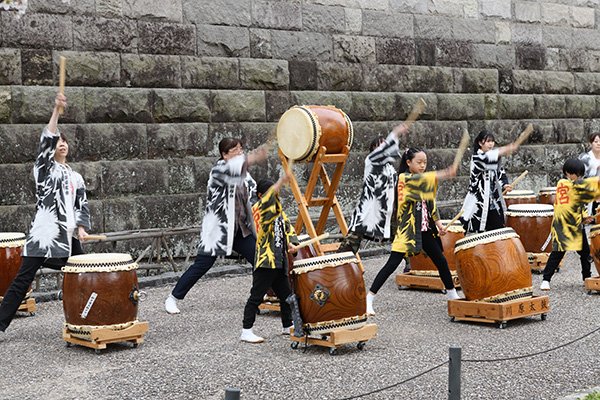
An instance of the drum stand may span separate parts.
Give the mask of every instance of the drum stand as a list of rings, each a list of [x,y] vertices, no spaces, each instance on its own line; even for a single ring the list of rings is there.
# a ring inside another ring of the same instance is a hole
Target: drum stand
[[[536,315],[540,315],[542,321],[546,319],[546,315],[550,311],[549,296],[545,295],[543,296],[532,296],[531,298],[517,299],[500,303],[495,303],[479,301],[471,301],[464,299],[452,300],[448,300],[448,314],[451,318],[451,321],[464,321],[494,323],[501,329],[505,328],[508,321],[532,316]]]
[[[586,278],[584,282],[585,286],[585,288],[588,292],[587,293],[591,295],[592,293],[596,291],[600,291],[600,277],[589,277],[591,278]]]
[[[297,349],[300,343],[306,343],[306,345],[315,345],[329,348],[329,354],[334,356],[337,352],[337,347],[344,344],[353,343],[357,343],[357,348],[362,351],[366,342],[376,336],[378,329],[376,324],[366,324],[360,328],[352,330],[348,329],[331,332],[317,337],[310,336],[304,337],[296,337],[291,333],[290,338],[292,342],[290,347],[293,349]]]
[[[18,312],[22,312],[27,313],[31,316],[35,315],[35,313],[37,310],[35,299],[30,297],[31,298],[28,298],[24,299],[17,310]],[[3,297],[0,296],[0,303],[2,302],[3,298]]]
[[[431,290],[435,291],[436,290],[445,291],[445,287],[439,275],[419,275],[409,272],[397,274],[395,280],[399,288],[404,287],[412,289]],[[453,283],[456,289],[460,288],[460,282],[455,271],[451,271]]]
[[[143,337],[148,330],[148,322],[143,322],[137,321],[125,329],[117,330],[99,327],[91,330],[89,339],[83,339],[77,336],[66,327],[63,330],[63,338],[67,343],[68,348],[73,344],[79,345],[95,349],[95,353],[99,354],[101,349],[106,349],[108,343],[127,342],[132,343],[135,348],[144,341]]]

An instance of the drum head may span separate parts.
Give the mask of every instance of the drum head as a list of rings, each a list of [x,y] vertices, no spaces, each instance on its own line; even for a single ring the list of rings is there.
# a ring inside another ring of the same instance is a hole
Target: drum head
[[[338,253],[303,259],[294,261],[294,269],[291,271],[296,274],[299,274],[318,269],[329,267],[334,267],[349,263],[357,263],[358,261],[355,254],[351,252],[345,252],[341,253]]]
[[[7,247],[19,247],[25,244],[26,235],[24,233],[16,232],[0,232],[0,248]]]
[[[455,247],[455,254],[462,250],[463,250],[477,246],[477,245],[489,243],[499,240],[509,239],[514,238],[519,238],[518,234],[511,228],[503,228],[476,234],[471,235],[462,239],[457,240]]]
[[[515,204],[509,206],[507,212],[507,216],[530,216],[534,217],[539,216],[553,216],[554,206],[547,204]]]
[[[552,194],[556,193],[556,187],[544,187],[540,189],[539,193],[542,194]]]
[[[134,262],[129,254],[117,253],[93,253],[91,254],[86,254],[68,257],[69,258],[66,264],[62,269],[63,272],[79,273],[86,272],[106,272],[125,271],[135,269],[139,266]]]
[[[446,227],[449,232],[454,232],[458,233],[465,232],[465,231],[461,222],[457,220],[453,222],[452,226],[448,226],[448,223],[452,220],[440,220],[442,224]]]
[[[279,147],[284,155],[288,158],[294,160],[302,160],[311,155],[317,148],[317,144],[321,135],[321,129],[318,121],[316,117],[308,108],[297,106],[290,109],[283,114],[280,119],[277,126],[277,138]]]
[[[503,197],[510,197],[508,198],[517,197],[535,197],[535,193],[533,191],[529,190],[513,190],[509,192]]]

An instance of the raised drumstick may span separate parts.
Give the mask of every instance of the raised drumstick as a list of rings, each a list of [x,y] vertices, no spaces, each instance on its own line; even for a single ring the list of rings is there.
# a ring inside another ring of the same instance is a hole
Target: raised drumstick
[[[93,235],[88,235],[85,237],[80,239],[84,241],[89,241],[94,240],[103,241],[107,239],[107,236],[105,235],[97,235],[91,234]]]
[[[469,136],[468,131],[464,128],[460,144],[454,159],[453,166],[456,170],[457,169],[464,154],[469,144]]]
[[[426,103],[423,98],[419,98],[415,105],[413,107],[407,118],[404,123],[404,124],[408,130],[411,126],[418,118],[423,112],[424,111],[427,104]]]
[[[305,247],[306,247],[329,237],[329,233],[326,232],[313,238],[306,241],[301,242],[299,245],[295,246],[298,249]]]
[[[60,56],[59,61],[59,93],[64,95],[65,82],[66,72],[66,59],[64,56]],[[64,112],[64,109],[61,105],[61,107],[59,107],[59,113],[61,116]]]
[[[528,124],[526,128],[515,141],[514,143],[518,146],[525,142],[530,135],[533,131],[533,126],[530,122],[530,124]]]
[[[525,170],[522,174],[517,177],[511,184],[511,186],[515,187],[519,182],[521,180],[528,174],[528,170]],[[507,192],[507,191],[506,188],[502,193],[504,196]]]
[[[462,208],[457,215],[451,220],[446,225],[446,227],[448,227],[450,226],[460,218],[464,212],[464,211]]]

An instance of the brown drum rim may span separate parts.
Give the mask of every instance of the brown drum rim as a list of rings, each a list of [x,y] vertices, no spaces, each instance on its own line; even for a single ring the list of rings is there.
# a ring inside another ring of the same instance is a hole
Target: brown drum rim
[[[343,252],[345,253],[340,253],[310,258],[294,261],[294,268],[291,272],[295,274],[303,274],[311,271],[320,270],[325,268],[334,267],[350,263],[358,263],[358,260],[355,254],[351,252]]]
[[[480,244],[485,244],[494,242],[498,240],[502,240],[521,237],[511,228],[502,228],[499,229],[482,233],[471,235],[459,240],[455,243],[455,254],[462,250],[472,248]]]
[[[92,253],[69,257],[65,266],[61,270],[66,273],[81,273],[104,272],[114,272],[135,270],[138,268],[138,264],[134,262],[129,254],[121,253]]]
[[[7,248],[20,247],[24,246],[26,238],[26,234],[19,232],[0,232],[0,248]]]

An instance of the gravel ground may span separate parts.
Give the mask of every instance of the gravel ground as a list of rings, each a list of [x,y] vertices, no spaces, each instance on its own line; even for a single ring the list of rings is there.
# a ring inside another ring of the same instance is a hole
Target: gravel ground
[[[334,357],[324,347],[291,350],[289,338],[279,335],[281,325],[277,314],[270,313],[258,316],[254,331],[267,339],[266,343],[255,345],[239,342],[242,314],[251,283],[251,275],[229,275],[200,280],[180,305],[181,315],[169,315],[164,312],[163,303],[172,286],[146,288],[148,297],[140,306],[140,319],[149,321],[150,329],[143,345],[136,349],[127,344],[112,344],[98,356],[93,350],[78,346],[67,348],[61,337],[63,318],[62,304],[57,301],[41,302],[36,316],[16,318],[0,343],[3,372],[0,377],[0,398],[5,399],[159,399],[223,399],[226,387],[241,388],[241,399],[339,399],[358,395],[392,385],[396,386],[362,398],[375,399],[447,399],[448,370],[446,365],[404,384],[394,385],[447,360],[449,346],[462,346],[463,359],[488,359],[523,355],[548,349],[580,337],[600,326],[600,294],[588,295],[583,289],[576,254],[568,254],[565,266],[552,282],[551,310],[545,322],[539,316],[510,322],[505,330],[489,324],[453,322],[448,319],[445,298],[441,293],[398,289],[391,277],[376,298],[375,309],[378,314],[371,320],[379,325],[379,334],[360,351],[353,345],[342,346]],[[555,351],[519,360],[462,364],[462,399],[558,399],[599,384],[600,376],[597,343],[600,333],[595,334]],[[364,259],[366,283],[370,284],[386,257]],[[534,288],[538,287],[541,277],[534,274]]]

